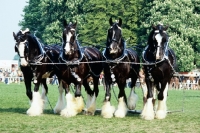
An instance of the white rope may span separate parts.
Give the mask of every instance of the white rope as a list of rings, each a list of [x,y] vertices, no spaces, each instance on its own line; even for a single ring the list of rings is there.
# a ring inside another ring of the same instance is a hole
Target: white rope
[[[140,63],[130,62],[116,61],[97,61],[83,62],[76,62],[78,61],[74,62],[70,61],[66,63],[44,63],[40,62],[34,63],[29,63],[32,65],[63,65],[61,64],[69,65],[82,64],[80,63],[84,64],[89,63],[87,64],[92,63],[115,63],[120,64],[124,63],[128,64],[132,64],[147,65],[155,65],[161,62],[161,61],[154,63]]]

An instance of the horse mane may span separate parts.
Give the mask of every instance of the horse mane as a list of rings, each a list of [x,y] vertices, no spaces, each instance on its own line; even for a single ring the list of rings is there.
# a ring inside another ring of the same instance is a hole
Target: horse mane
[[[154,44],[153,39],[154,38],[152,38],[155,30],[152,30],[149,35],[148,37],[148,41],[147,45],[149,45],[153,46],[153,42]]]
[[[171,55],[173,59],[173,64],[172,64],[175,70],[178,70],[178,68],[176,56],[174,51],[169,47],[168,46],[168,51]]]

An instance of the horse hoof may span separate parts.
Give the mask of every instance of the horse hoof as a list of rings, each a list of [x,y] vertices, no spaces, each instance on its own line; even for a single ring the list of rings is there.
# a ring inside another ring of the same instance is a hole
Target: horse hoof
[[[94,112],[86,111],[84,111],[84,114],[87,115],[93,116],[94,114]]]

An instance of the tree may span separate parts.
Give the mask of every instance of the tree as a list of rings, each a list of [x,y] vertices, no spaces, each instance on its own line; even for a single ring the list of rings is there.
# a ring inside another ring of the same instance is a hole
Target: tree
[[[24,29],[29,28],[32,32],[37,30],[38,31],[42,31],[40,30],[41,26],[42,19],[41,16],[41,9],[39,5],[40,4],[40,0],[29,0],[28,5],[25,6],[23,10],[24,14],[23,16],[23,20],[21,21],[20,21],[19,25],[23,27],[21,28]],[[40,34],[37,36],[41,37],[41,33],[39,32]]]
[[[180,1],[172,0],[170,1],[166,0],[158,1],[160,0],[156,0],[152,1],[147,1],[147,7],[143,7],[145,8],[140,12],[140,19],[139,23],[140,27],[141,40],[139,41],[145,41],[143,42],[147,41],[142,39],[148,38],[147,37],[151,29],[150,28],[152,24],[162,23],[170,26],[168,30],[168,32],[170,36],[170,47],[175,51],[177,58],[179,71],[189,71],[194,68],[198,64],[194,64],[195,62],[195,52],[197,52],[199,56],[199,51],[197,50],[199,47],[199,31],[199,27],[197,23],[198,22],[200,21],[200,16],[196,13],[194,11],[194,5],[196,4],[191,1],[193,0],[184,0]],[[149,10],[149,12],[145,11]]]
[[[84,18],[84,24],[80,31],[80,37],[83,42],[86,42],[93,45],[100,45],[101,47],[105,47],[106,37],[108,28],[110,27],[109,22],[109,18],[111,17],[116,20],[117,20],[122,17],[122,28],[123,36],[125,39],[132,38],[130,42],[130,43],[135,43],[137,38],[137,29],[137,1],[133,0],[118,0],[120,1],[112,0],[100,0],[102,1],[96,0],[90,0],[83,4],[83,9],[85,17]],[[127,45],[131,46],[131,44]]]
[[[81,23],[82,19],[82,14],[81,16],[82,10],[81,5],[83,4],[84,0],[75,0],[77,1],[71,0],[29,0],[29,4],[25,7],[23,11],[25,12],[23,20],[18,24],[24,28],[28,27],[32,32],[34,31],[38,31],[36,35],[44,42],[48,44],[59,43],[61,43],[61,38],[63,27],[63,21],[65,18],[68,22],[72,21],[76,21],[76,20]]]
[[[14,60],[19,60],[20,58],[18,54],[16,54],[13,59]]]

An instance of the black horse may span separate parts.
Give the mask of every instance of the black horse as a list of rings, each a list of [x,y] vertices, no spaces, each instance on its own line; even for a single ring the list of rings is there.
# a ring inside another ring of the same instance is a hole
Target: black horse
[[[137,96],[134,91],[135,84],[138,77],[140,67],[139,62],[139,58],[137,54],[134,50],[130,48],[126,48],[126,43],[122,36],[122,31],[121,27],[122,23],[122,19],[120,18],[118,22],[113,23],[112,18],[110,18],[109,22],[111,27],[108,29],[107,38],[106,48],[103,52],[104,58],[107,63],[105,63],[104,72],[105,81],[106,87],[106,91],[104,105],[103,104],[101,115],[106,118],[110,118],[113,117],[113,112],[116,118],[117,117],[125,117],[125,116],[127,112],[127,104],[129,109],[134,109],[136,105],[137,97]],[[111,91],[111,85],[115,83],[117,83],[117,84],[119,88],[118,101],[119,99],[118,107],[116,111],[115,110],[114,106],[111,106],[110,102],[111,96],[110,89]],[[128,79],[131,78],[131,82],[130,86],[131,88],[131,92],[127,103],[127,98],[125,92],[126,80]],[[126,62],[124,63],[119,63],[121,62]]]
[[[145,105],[141,114],[142,118],[147,119],[145,120],[150,120],[154,119],[154,117],[158,119],[164,119],[166,116],[167,112],[167,108],[166,103],[167,99],[168,85],[175,71],[176,65],[176,57],[172,49],[169,48],[169,37],[166,31],[168,27],[169,26],[164,26],[160,24],[156,25],[158,26],[152,26],[153,30],[150,33],[148,40],[148,44],[144,51],[143,52],[143,63],[147,63],[144,65],[145,79],[147,86],[148,91],[147,94],[147,100]],[[158,105],[157,108],[156,113],[154,113],[153,104],[153,90],[154,86],[157,89],[158,93],[157,97],[158,101]]]
[[[55,73],[55,69],[57,69],[54,65],[50,65],[46,64],[44,65],[39,63],[53,63],[58,62],[58,61],[60,46],[55,45],[49,46],[44,46],[40,43],[36,37],[32,35],[28,29],[24,30],[26,31],[20,31],[16,34],[13,32],[14,39],[16,40],[15,50],[18,54],[20,57],[20,67],[23,73],[25,82],[26,89],[26,93],[29,98],[31,101],[31,107],[28,109],[27,114],[31,116],[35,116],[39,115],[43,113],[43,108],[45,97],[46,96],[48,92],[48,88],[46,84],[46,79],[47,77],[51,77]],[[39,87],[41,83],[42,83],[45,89],[43,89],[42,96],[41,98],[39,91]],[[35,85],[33,93],[32,94],[31,87],[31,80],[35,80],[33,81]]]
[[[61,115],[67,117],[69,117],[74,116],[83,111],[84,105],[83,100],[81,92],[81,86],[83,85],[88,95],[88,97],[86,105],[85,113],[90,115],[94,115],[96,108],[96,97],[98,96],[99,90],[98,85],[100,74],[103,70],[102,60],[103,58],[101,52],[97,49],[93,47],[81,47],[79,42],[77,39],[76,30],[77,22],[72,24],[72,23],[67,24],[66,20],[65,22],[64,20],[63,40],[63,44],[61,53],[60,58],[60,62],[66,64],[62,65],[58,65],[61,73],[62,84],[65,90],[66,94],[66,100],[67,104],[65,108],[61,111]],[[71,83],[73,83],[75,87],[75,96],[74,98],[70,92],[70,88],[69,88]],[[91,78],[92,76],[94,88],[92,91],[87,80]]]

